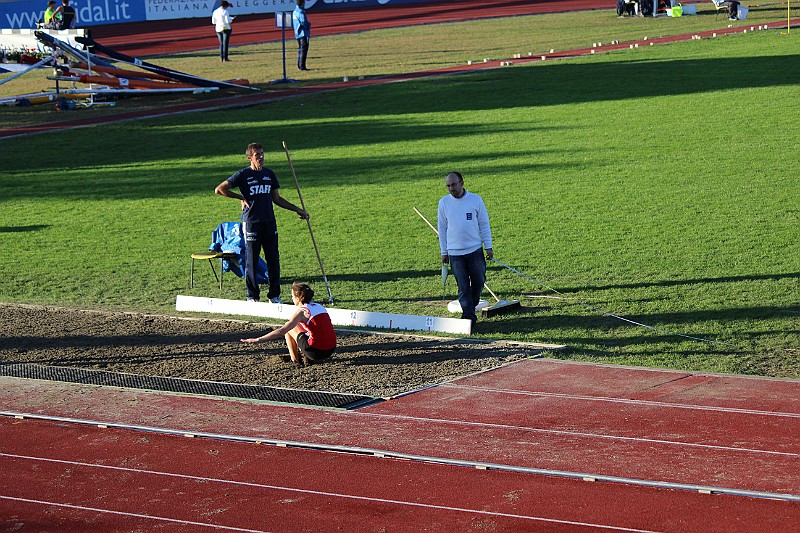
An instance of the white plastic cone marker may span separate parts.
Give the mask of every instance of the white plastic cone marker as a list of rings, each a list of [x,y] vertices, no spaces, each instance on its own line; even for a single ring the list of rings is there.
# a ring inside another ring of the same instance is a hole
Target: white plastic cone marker
[[[457,299],[449,302],[447,308],[449,312],[454,313],[461,313],[462,310],[459,302]],[[481,299],[475,309],[476,311],[480,311],[484,308],[489,307],[489,301]]]

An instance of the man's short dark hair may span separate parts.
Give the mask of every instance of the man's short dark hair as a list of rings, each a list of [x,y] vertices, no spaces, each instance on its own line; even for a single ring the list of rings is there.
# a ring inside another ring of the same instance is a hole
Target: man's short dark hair
[[[250,143],[247,147],[246,151],[246,155],[248,158],[254,154],[257,150],[263,150],[263,146],[261,144],[257,143]]]
[[[457,178],[460,183],[461,181],[462,183],[463,179],[462,175],[458,172],[451,172],[447,174],[446,178],[448,178],[451,176],[453,176]]]

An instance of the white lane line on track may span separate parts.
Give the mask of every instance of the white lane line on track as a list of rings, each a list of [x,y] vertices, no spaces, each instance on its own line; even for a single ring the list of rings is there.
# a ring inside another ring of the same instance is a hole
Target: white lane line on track
[[[186,525],[198,526],[247,533],[270,533],[266,531],[242,528],[213,524],[162,517],[150,515],[105,509],[58,502],[40,500],[0,495],[0,499],[28,503],[85,511],[117,515],[135,518],[141,518],[150,520],[161,521]]]
[[[341,445],[251,437],[194,431],[192,436],[218,440],[275,446],[286,448],[299,448],[303,449],[415,461],[427,463],[463,466],[485,470],[496,470],[583,480],[590,478],[596,481],[604,481],[629,485],[682,490],[707,494],[724,494],[800,502],[800,495],[723,487],[631,478],[595,473],[558,470],[475,461],[471,460],[419,455],[390,450]],[[70,423],[156,433],[170,435],[187,435],[186,429],[179,429],[93,421],[52,416],[16,413],[17,417]],[[6,412],[1,412],[5,416],[11,416]]]
[[[638,437],[631,437],[594,433],[534,428],[522,426],[469,421],[394,414],[371,413],[356,411],[355,415],[379,418],[394,419],[445,424],[502,429],[544,434],[560,435],[578,437],[659,444],[682,447],[691,447],[704,449],[748,453],[774,455],[792,457],[800,457],[800,453],[726,446]]]
[[[591,523],[481,510],[412,502],[380,498],[375,498],[346,494],[295,488],[291,487],[239,481],[141,469],[106,465],[101,465],[75,461],[11,454],[0,452],[0,456],[15,459],[46,462],[124,472],[170,477],[202,482],[207,482],[284,491],[375,503],[379,503],[437,510],[534,521],[577,526],[593,527],[599,529],[640,533],[659,533],[655,531]],[[93,508],[55,502],[40,501],[0,495],[0,499],[14,500],[86,510],[176,522],[245,532],[264,533],[260,531],[186,521],[110,510]]]
[[[639,405],[707,411],[777,417],[800,418],[800,413],[795,413],[755,410],[749,409],[709,406],[694,404],[684,404],[665,402],[596,396],[572,395],[567,394],[494,388],[447,383],[443,383],[438,387],[469,389],[480,391],[502,393],[516,395],[549,397],[590,401],[596,401]]]

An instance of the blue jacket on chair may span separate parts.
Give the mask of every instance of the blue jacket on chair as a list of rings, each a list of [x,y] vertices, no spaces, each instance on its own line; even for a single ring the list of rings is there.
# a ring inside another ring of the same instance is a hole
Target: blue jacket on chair
[[[245,253],[245,246],[242,231],[242,226],[241,222],[222,222],[212,233],[212,242],[208,250],[216,252],[229,252],[237,254],[239,260],[235,261],[223,260],[222,265],[224,271],[229,271],[233,273],[238,277],[244,277]],[[258,265],[257,280],[259,284],[268,284],[268,276],[267,265],[263,258],[259,258]]]

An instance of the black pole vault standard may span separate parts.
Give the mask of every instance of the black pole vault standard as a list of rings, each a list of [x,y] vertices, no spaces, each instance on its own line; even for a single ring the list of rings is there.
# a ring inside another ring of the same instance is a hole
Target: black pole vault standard
[[[145,70],[163,75],[181,82],[203,87],[211,87],[224,88],[245,91],[260,91],[257,87],[246,85],[240,85],[228,82],[208,79],[184,73],[144,61],[138,58],[127,55],[100,44],[88,37],[78,36],[74,40],[117,61],[137,66]]]
[[[60,40],[46,33],[38,31],[34,31],[34,36],[43,44],[55,50],[58,50],[84,63],[110,67],[114,67],[113,63],[109,62],[97,57],[92,53],[87,50],[85,51],[77,49],[66,42]]]
[[[326,286],[329,298],[329,303],[333,305],[334,301],[329,283],[328,282],[315,238],[313,232],[309,217],[306,220],[312,241],[321,270],[324,282]],[[283,145],[299,197],[302,209],[306,211],[304,202],[288,147],[285,141],[283,141]]]

